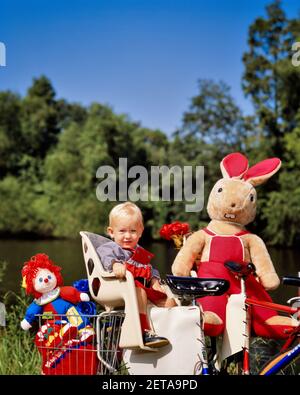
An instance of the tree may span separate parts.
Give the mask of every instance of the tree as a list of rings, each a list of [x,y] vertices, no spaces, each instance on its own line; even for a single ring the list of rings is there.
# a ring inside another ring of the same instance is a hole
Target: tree
[[[286,246],[299,245],[300,235],[299,223],[300,219],[300,188],[299,184],[300,172],[300,110],[295,119],[296,126],[293,131],[284,136],[285,148],[285,154],[286,162],[284,163],[283,170],[280,175],[279,182],[279,191],[271,192],[267,201],[263,214],[268,222],[266,232],[270,240],[275,244]]]
[[[167,138],[163,133],[143,128],[138,124],[129,120],[126,115],[117,115],[108,107],[94,102],[87,110],[87,115],[85,121],[75,122],[70,122],[63,132],[59,137],[58,143],[54,150],[47,155],[45,162],[45,177],[44,190],[49,204],[48,209],[53,215],[54,228],[53,233],[57,236],[75,236],[82,227],[100,233],[104,232],[107,225],[108,212],[116,202],[99,202],[96,197],[96,188],[99,181],[96,177],[97,169],[103,165],[113,166],[117,171],[120,157],[126,157],[128,161],[128,167],[139,164],[147,167],[164,158],[163,145],[167,143]],[[152,204],[140,204],[146,211],[146,218],[152,208]]]
[[[0,179],[4,177],[9,173],[16,174],[17,171],[19,158],[22,151],[23,141],[20,120],[21,100],[19,96],[8,91],[6,92],[0,92]]]
[[[245,139],[251,129],[251,123],[249,118],[244,118],[241,111],[230,94],[230,89],[224,82],[216,83],[210,80],[199,80],[198,85],[199,93],[191,99],[191,104],[189,110],[183,114],[183,125],[176,134],[183,138],[191,136],[198,137],[200,142],[217,145],[219,149],[220,155],[224,155],[229,150],[235,150],[242,149]]]
[[[174,135],[174,139],[170,145],[168,157],[174,159],[176,163],[181,165],[204,166],[205,178],[205,202],[213,185],[221,177],[219,164],[223,157],[231,152],[238,151],[244,151],[247,146],[251,144],[251,137],[253,134],[253,119],[250,117],[244,117],[240,109],[235,102],[230,93],[230,89],[225,83],[202,79],[198,81],[198,93],[191,100],[190,108],[183,115],[182,126]],[[189,218],[190,223],[196,227],[199,222],[207,221],[208,217],[205,209]],[[175,203],[171,211],[173,219],[182,219],[182,214],[184,210],[182,205]]]
[[[281,157],[283,152],[283,137],[286,132],[290,132],[294,126],[294,118],[298,111],[300,104],[300,72],[291,66],[291,49],[292,45],[300,36],[300,21],[293,19],[289,21],[281,7],[281,2],[277,0],[266,7],[267,14],[266,18],[259,17],[250,25],[248,41],[249,49],[243,56],[243,60],[245,67],[242,84],[245,94],[251,97],[260,125],[266,136],[274,154]]]
[[[28,89],[27,96],[23,99],[21,111],[21,122],[24,145],[24,149],[26,153],[34,157],[44,158],[46,154],[56,143],[60,130],[59,123],[60,125],[59,113],[55,99],[55,92],[49,80],[44,76],[33,80],[33,85]]]
[[[109,165],[118,168],[120,157],[127,157],[129,167],[140,164],[148,168],[153,164],[158,165],[164,162],[169,141],[163,132],[142,127],[139,123],[131,121],[127,115],[116,115],[110,107],[96,103],[86,108],[76,103],[69,103],[64,99],[56,100],[56,94],[49,80],[43,76],[35,80],[24,98],[9,92],[0,92],[0,210],[2,214],[0,224],[0,232],[17,235],[22,233],[61,237],[76,237],[80,228],[102,233],[106,229],[108,212],[116,202],[98,202],[96,195],[96,188],[99,181],[95,176],[100,165]],[[142,203],[149,233],[153,209],[156,213],[151,202]]]

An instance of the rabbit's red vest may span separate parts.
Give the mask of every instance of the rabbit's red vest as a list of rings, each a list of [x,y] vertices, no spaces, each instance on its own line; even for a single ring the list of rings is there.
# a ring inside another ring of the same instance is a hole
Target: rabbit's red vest
[[[212,236],[209,249],[209,261],[220,262],[224,263],[226,260],[230,260],[240,262],[240,263],[244,262],[244,248],[243,243],[239,236],[250,233],[246,230],[239,232],[234,235],[218,235],[211,231],[207,228],[202,229],[208,234]]]
[[[198,269],[198,277],[203,278],[220,278],[227,279],[230,283],[230,287],[226,294],[219,296],[210,296],[198,299],[204,311],[211,311],[217,314],[225,324],[226,314],[226,305],[228,297],[232,294],[237,294],[241,292],[240,281],[224,267],[224,262],[230,260],[242,263],[244,262],[244,246],[240,236],[251,232],[244,231],[231,235],[218,235],[204,227],[204,231],[211,236],[209,254],[209,260],[205,262],[200,262]],[[260,283],[256,281],[255,277],[251,274],[246,280],[246,284],[247,296],[258,300],[262,300],[272,302],[271,298]],[[263,322],[269,318],[277,315],[276,311],[253,306],[253,321]]]

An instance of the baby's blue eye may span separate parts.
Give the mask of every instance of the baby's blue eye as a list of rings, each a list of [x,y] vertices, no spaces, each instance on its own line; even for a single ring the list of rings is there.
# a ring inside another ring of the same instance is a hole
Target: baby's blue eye
[[[50,280],[52,278],[51,275],[48,275],[48,279]]]
[[[43,280],[44,279],[40,277],[39,280],[39,282],[42,282]]]

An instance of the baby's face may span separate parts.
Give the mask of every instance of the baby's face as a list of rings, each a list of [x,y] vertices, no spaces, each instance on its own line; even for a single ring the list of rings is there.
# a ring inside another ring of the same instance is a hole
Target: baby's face
[[[143,230],[142,225],[138,222],[134,221],[130,221],[125,218],[120,218],[114,221],[116,222],[112,226],[108,228],[108,232],[112,239],[119,245],[123,248],[127,249],[131,249],[135,248],[142,234]]]

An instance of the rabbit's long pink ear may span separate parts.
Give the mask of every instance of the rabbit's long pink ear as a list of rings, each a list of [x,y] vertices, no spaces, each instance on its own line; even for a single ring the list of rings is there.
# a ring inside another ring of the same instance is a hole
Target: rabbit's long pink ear
[[[223,177],[226,178],[241,178],[247,170],[248,168],[248,161],[246,157],[240,153],[236,152],[237,153],[232,153],[228,155],[221,161],[220,165]]]
[[[249,170],[244,174],[243,179],[248,182],[255,186],[259,185],[263,183],[268,180],[271,176],[277,172],[281,166],[281,160],[278,158],[271,158],[264,160],[249,168]]]

